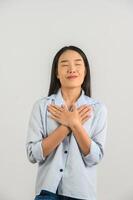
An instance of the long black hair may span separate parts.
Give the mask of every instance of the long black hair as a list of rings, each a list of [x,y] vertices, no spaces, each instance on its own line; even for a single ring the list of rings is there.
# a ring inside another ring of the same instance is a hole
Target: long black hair
[[[91,97],[91,83],[90,68],[88,60],[84,52],[79,48],[75,46],[66,46],[62,48],[61,48],[56,54],[53,60],[51,73],[51,77],[49,90],[48,95],[49,96],[53,94],[56,94],[58,90],[61,86],[59,79],[57,78],[57,74],[58,62],[59,58],[65,51],[69,50],[73,50],[79,53],[83,59],[85,66],[86,70],[86,74],[83,82],[81,86],[84,91],[87,96]]]

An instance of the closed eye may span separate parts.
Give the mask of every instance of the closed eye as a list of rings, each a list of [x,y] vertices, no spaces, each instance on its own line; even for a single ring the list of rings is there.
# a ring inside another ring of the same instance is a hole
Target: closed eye
[[[75,64],[76,66],[80,66],[82,64]],[[67,66],[66,67],[70,65],[62,65],[63,67]]]
[[[61,65],[64,66],[69,66],[67,65]]]

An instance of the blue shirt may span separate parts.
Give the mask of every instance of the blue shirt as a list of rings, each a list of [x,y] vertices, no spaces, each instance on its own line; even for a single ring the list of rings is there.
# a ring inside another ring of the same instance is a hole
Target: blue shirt
[[[73,134],[74,133],[69,134],[59,145],[55,150],[45,157],[43,154],[41,143],[44,138],[48,137],[60,124],[55,121],[49,117],[50,114],[47,109],[47,106],[53,102],[57,105],[61,106],[64,102],[60,88],[58,93],[50,96],[37,99],[35,102],[30,116],[27,133],[26,148],[27,155],[30,162],[38,164],[38,170],[36,180],[36,195],[40,194],[41,190],[47,190],[51,192],[56,193],[58,187],[58,194],[80,199],[91,200],[96,200],[96,169],[97,165],[102,159],[104,154],[104,150],[107,128],[107,109],[104,103],[98,100],[92,98],[85,95],[83,89],[80,96],[76,102],[76,106],[78,107],[85,104],[93,106],[93,113],[90,119],[83,124],[83,126],[92,141],[90,149],[90,153],[86,155],[83,154]]]

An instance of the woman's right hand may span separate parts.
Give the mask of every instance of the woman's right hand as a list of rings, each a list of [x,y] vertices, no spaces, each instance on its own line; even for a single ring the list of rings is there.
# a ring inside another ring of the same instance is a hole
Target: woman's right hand
[[[71,108],[71,112],[70,110],[69,112],[66,106],[67,105],[60,106],[62,107],[55,105],[52,104],[48,106],[48,109],[51,114],[51,118],[55,120],[61,124],[69,127],[70,128],[75,125],[81,123],[79,124],[83,124],[91,117],[92,107],[87,105],[83,105],[77,108],[76,107],[74,104]]]
[[[81,121],[82,125],[83,124],[92,116],[92,112],[93,110],[92,106],[88,105],[83,105],[81,106],[77,109],[79,113],[79,115],[81,115],[82,116]]]

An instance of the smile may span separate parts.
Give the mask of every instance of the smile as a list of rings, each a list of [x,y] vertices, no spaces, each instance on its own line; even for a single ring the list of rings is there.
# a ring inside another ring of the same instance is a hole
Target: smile
[[[74,76],[68,76],[67,79],[71,79],[69,80],[74,79],[75,79],[79,76],[72,75]]]

